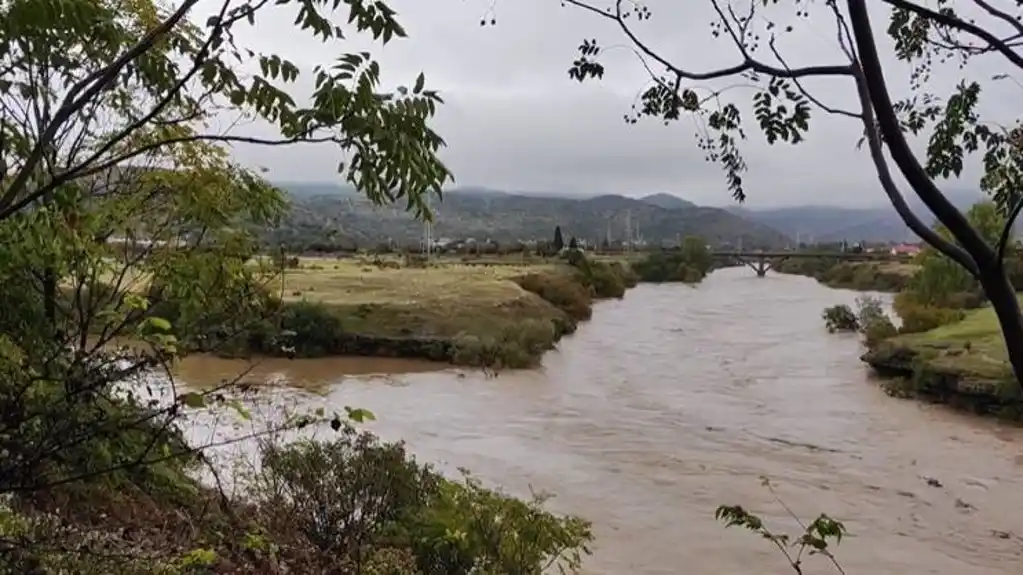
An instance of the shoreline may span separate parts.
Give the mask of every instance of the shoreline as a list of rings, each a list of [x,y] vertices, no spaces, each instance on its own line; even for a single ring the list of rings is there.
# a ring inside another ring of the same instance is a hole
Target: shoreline
[[[793,259],[780,262],[777,268],[771,268],[778,273],[811,277],[821,284],[829,288],[870,292],[897,293],[906,287],[916,269],[914,264],[895,262],[844,262],[836,259],[818,258],[799,260]]]
[[[221,357],[374,357],[424,360],[457,366],[508,369],[536,367],[546,352],[555,348],[563,337],[574,332],[580,322],[590,319],[594,301],[619,298],[638,281],[626,263],[593,261],[582,269],[564,264],[498,265],[445,261],[432,267],[408,267],[308,258],[285,273],[286,294],[276,310],[279,325],[259,324],[252,330],[213,349],[197,350]],[[289,333],[285,346],[277,342],[273,331]]]
[[[898,335],[870,347],[860,357],[882,380],[885,391],[895,397],[913,398],[934,403],[946,404],[957,409],[1014,421],[1023,421],[1023,397],[1007,359],[1004,343],[993,311],[986,307],[967,312],[963,320],[920,333]]]

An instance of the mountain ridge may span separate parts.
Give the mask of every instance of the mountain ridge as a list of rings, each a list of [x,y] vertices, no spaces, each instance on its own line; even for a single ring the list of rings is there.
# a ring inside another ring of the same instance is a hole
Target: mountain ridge
[[[791,238],[765,225],[751,221],[721,208],[699,206],[678,198],[683,207],[666,208],[641,199],[612,194],[588,197],[528,195],[496,190],[470,188],[449,190],[432,206],[436,216],[431,230],[434,238],[493,240],[501,243],[552,238],[555,227],[560,226],[565,238],[574,236],[591,243],[601,242],[610,236],[611,241],[622,241],[627,233],[652,243],[672,243],[687,235],[700,236],[713,245],[733,245],[737,243],[750,247],[778,248],[792,244]],[[293,204],[292,210],[280,228],[268,233],[270,241],[281,243],[301,243],[301,237],[313,241],[346,241],[358,244],[392,241],[407,243],[418,242],[424,235],[424,225],[403,210],[403,206],[375,206],[353,190],[327,184],[299,184],[283,182],[276,184],[290,193]]]

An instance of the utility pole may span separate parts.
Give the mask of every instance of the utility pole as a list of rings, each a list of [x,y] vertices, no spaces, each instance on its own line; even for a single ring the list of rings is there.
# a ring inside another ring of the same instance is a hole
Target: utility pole
[[[626,241],[626,252],[631,254],[632,241],[631,218],[631,208],[626,213],[625,233]]]

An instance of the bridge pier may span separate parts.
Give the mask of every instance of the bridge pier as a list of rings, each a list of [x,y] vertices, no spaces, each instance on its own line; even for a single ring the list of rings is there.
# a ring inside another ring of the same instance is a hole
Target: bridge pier
[[[757,277],[765,277],[767,272],[771,269],[771,262],[765,258],[761,258],[752,265]]]
[[[767,272],[772,269],[773,259],[777,259],[764,254],[751,254],[745,255],[733,254],[733,258],[738,262],[752,269],[756,274],[756,276],[761,278],[766,277]]]

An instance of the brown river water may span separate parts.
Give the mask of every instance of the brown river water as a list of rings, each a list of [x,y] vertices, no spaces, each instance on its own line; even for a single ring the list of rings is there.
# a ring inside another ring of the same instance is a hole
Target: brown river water
[[[735,268],[718,271],[696,288],[677,285],[639,285],[622,300],[598,303],[592,319],[547,356],[540,370],[504,373],[493,379],[471,371],[443,370],[411,361],[356,359],[266,361],[253,372],[324,389],[327,402],[369,408],[379,417],[369,427],[387,439],[404,438],[419,458],[449,470],[465,466],[487,481],[520,495],[531,489],[554,492],[553,509],[582,515],[593,521],[597,538],[586,574],[648,574],[791,573],[775,549],[749,532],[723,528],[712,516],[719,503],[740,504],[762,515],[771,526],[793,533],[795,523],[760,483],[767,476],[785,503],[804,520],[825,512],[845,522],[850,534],[835,551],[847,574],[915,574],[984,575],[1023,573],[1023,430],[913,401],[889,398],[870,379],[855,337],[826,334],[819,314],[824,306],[853,302],[859,294],[829,289],[806,278],[773,274],[758,279],[750,270]],[[181,368],[182,381],[211,381],[237,373],[240,363],[193,357]],[[832,568],[811,557],[804,567],[806,573],[833,573]]]

